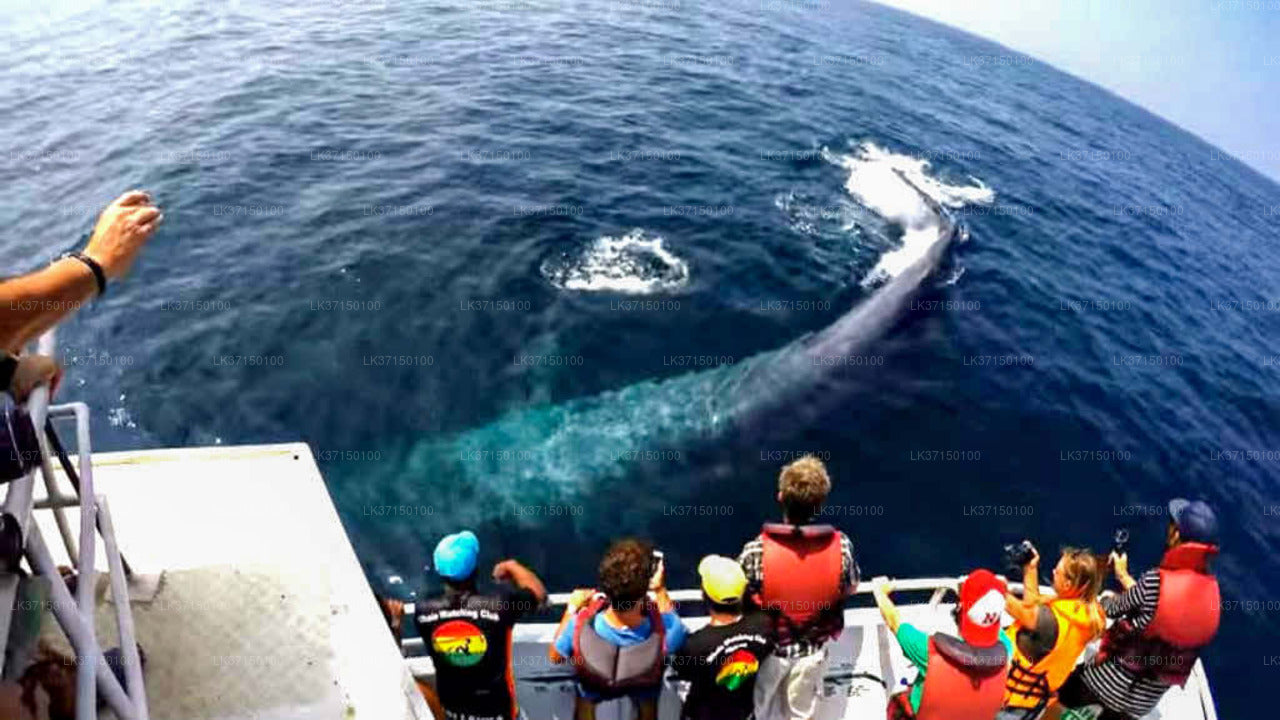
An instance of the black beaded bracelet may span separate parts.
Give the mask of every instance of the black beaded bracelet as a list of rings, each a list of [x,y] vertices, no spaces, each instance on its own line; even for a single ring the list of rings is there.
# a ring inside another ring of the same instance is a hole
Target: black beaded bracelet
[[[75,251],[65,253],[58,259],[73,258],[79,260],[87,266],[93,273],[97,284],[99,297],[105,294],[107,283],[105,273],[100,264],[91,258],[79,251]]]

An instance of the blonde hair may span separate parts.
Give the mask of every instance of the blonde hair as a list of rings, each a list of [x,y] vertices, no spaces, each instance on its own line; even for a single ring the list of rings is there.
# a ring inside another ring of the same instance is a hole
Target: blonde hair
[[[1098,557],[1088,549],[1065,547],[1062,552],[1063,579],[1071,589],[1071,597],[1084,601],[1088,607],[1092,628],[1096,636],[1100,636],[1106,627],[1105,615],[1098,600],[1104,581],[1103,573]]]
[[[779,478],[779,487],[780,499],[788,514],[796,521],[806,520],[814,514],[826,500],[831,488],[831,482],[825,466],[821,460],[811,455],[806,455],[782,468]]]

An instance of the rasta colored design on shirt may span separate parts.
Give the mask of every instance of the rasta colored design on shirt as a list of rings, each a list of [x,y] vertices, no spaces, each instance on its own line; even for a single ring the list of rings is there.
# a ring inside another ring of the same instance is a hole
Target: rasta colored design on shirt
[[[434,652],[445,659],[451,665],[457,667],[471,667],[483,660],[488,648],[488,642],[483,632],[474,625],[463,620],[453,620],[442,624],[432,633],[431,641]]]
[[[717,685],[730,691],[735,691],[754,676],[758,670],[759,664],[757,659],[749,650],[743,649],[734,652],[726,660],[716,676]]]

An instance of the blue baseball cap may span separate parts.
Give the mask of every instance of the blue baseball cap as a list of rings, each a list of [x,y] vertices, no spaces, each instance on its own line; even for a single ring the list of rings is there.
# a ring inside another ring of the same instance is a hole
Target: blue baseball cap
[[[471,577],[476,568],[479,551],[479,541],[472,531],[463,531],[445,537],[437,545],[433,554],[433,561],[436,571],[446,579],[460,581]]]
[[[1218,522],[1215,514],[1208,504],[1202,501],[1190,501],[1179,498],[1171,501],[1168,506],[1171,518],[1178,530],[1180,536],[1183,541],[1204,543],[1212,545],[1218,545]]]

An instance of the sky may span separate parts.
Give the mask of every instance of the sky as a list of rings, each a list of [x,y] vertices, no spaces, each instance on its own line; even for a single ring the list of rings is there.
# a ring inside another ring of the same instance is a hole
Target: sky
[[[1280,182],[1280,0],[876,0],[884,4],[965,30],[1036,58],[1103,87],[1188,130],[1270,177]]]

